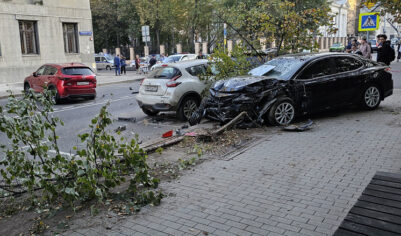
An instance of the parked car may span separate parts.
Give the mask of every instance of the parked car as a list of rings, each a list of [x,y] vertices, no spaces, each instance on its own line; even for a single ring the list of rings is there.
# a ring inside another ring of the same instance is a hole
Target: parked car
[[[199,75],[207,75],[208,60],[191,60],[182,62],[163,64],[159,67],[157,67],[142,81],[139,89],[139,93],[136,98],[137,101],[144,113],[150,116],[154,116],[163,111],[176,111],[178,119],[187,120],[198,107],[201,100],[201,93],[205,88],[205,82],[199,79]]]
[[[330,53],[320,53],[322,54],[294,55],[282,56],[272,60],[261,66],[250,71],[250,74],[216,82],[210,90],[210,96],[202,102],[201,107],[193,115],[189,121],[191,125],[198,123],[204,117],[225,123],[231,120],[243,111],[247,111],[250,122],[262,124],[266,122],[275,125],[286,125],[292,122],[296,116],[313,113],[330,108],[335,108],[350,104],[358,104],[364,108],[371,110],[377,108],[382,100],[393,93],[393,79],[388,66],[368,60],[354,54]]]
[[[165,63],[171,63],[180,61],[191,60],[196,59],[197,55],[195,54],[178,54],[174,55],[171,55],[164,59],[166,60],[162,61]]]
[[[31,89],[37,92],[43,92],[44,88],[47,87],[51,90],[55,90],[54,102],[59,103],[62,99],[69,98],[82,98],[95,99],[96,95],[96,82],[97,84],[96,76],[90,68],[83,64],[77,63],[70,63],[66,64],[46,64],[41,67],[31,75],[25,78],[24,83],[24,91],[27,92]]]
[[[345,50],[345,46],[341,43],[336,43],[332,44],[329,50],[331,52],[344,52]]]
[[[107,54],[95,54],[95,58],[96,66],[97,69],[101,69],[112,70],[110,69],[114,68],[114,61],[113,57]]]
[[[378,48],[377,47],[377,41],[375,40],[369,40],[371,47],[371,48],[373,52],[377,52]]]

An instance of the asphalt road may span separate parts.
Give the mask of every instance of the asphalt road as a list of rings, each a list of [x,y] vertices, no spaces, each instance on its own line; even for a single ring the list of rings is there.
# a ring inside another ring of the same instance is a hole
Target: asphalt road
[[[110,103],[108,109],[114,121],[110,128],[112,132],[120,126],[125,126],[125,130],[121,132],[122,136],[133,138],[138,133],[140,141],[145,141],[161,136],[164,132],[180,128],[184,123],[177,120],[174,113],[160,114],[156,119],[146,116],[139,107],[135,99],[136,94],[132,93],[138,90],[140,81],[134,82],[124,83],[101,86],[97,88],[97,98],[94,100],[83,100],[69,101],[59,105],[55,105],[53,114],[58,117],[64,122],[64,126],[57,127],[56,132],[60,138],[58,142],[61,151],[65,153],[74,153],[73,148],[75,146],[79,147],[83,145],[78,138],[78,134],[82,134],[90,131],[89,126],[91,119],[98,114],[102,106]],[[135,118],[136,122],[128,121],[119,121],[118,117],[127,118]],[[7,143],[8,141],[4,134],[0,134],[0,143]],[[0,106],[3,106],[7,103],[7,99],[0,99]]]

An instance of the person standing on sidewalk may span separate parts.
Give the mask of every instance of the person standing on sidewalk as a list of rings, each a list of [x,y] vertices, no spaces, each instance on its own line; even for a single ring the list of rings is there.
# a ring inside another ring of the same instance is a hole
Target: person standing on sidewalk
[[[367,42],[366,38],[367,37],[363,36],[361,41],[361,45],[360,45],[359,49],[362,54],[363,57],[369,59],[371,59],[371,49],[368,43]]]
[[[125,73],[124,74],[125,76],[126,73],[126,58],[123,56],[121,56],[121,74]]]
[[[377,58],[377,62],[382,62],[389,66],[392,60],[393,61],[395,58],[395,54],[394,49],[391,48],[391,42],[389,41],[387,41],[387,37],[385,34],[381,34],[377,36],[378,40],[379,43],[377,49],[378,47]]]
[[[137,73],[139,73],[140,63],[139,55],[136,55],[135,61],[135,65]]]
[[[397,57],[397,61],[398,63],[400,58],[401,60],[401,40],[400,42],[399,40],[397,49],[398,53]]]
[[[118,74],[119,76],[121,72],[120,69],[121,63],[119,55],[116,55],[116,57],[114,59],[115,73],[117,77]]]

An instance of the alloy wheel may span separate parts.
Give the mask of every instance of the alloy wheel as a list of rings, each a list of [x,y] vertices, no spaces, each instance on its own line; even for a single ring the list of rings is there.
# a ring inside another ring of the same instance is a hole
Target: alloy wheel
[[[186,101],[184,105],[183,110],[184,116],[188,119],[192,116],[193,112],[195,112],[198,106],[196,102],[194,100],[190,99]]]
[[[364,97],[365,103],[368,107],[373,108],[378,105],[378,104],[380,101],[380,92],[377,87],[371,86],[373,87],[369,87],[365,92],[365,93]]]
[[[276,122],[280,125],[286,125],[290,123],[293,119],[295,114],[295,110],[292,104],[288,102],[284,102],[282,103],[281,103],[276,107],[274,115]]]

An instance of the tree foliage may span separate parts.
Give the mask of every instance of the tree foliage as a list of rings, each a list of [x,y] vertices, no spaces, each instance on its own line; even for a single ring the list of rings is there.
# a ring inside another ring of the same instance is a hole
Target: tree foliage
[[[0,168],[1,175],[0,188],[5,195],[17,195],[28,192],[34,199],[38,198],[48,202],[63,199],[72,205],[76,202],[89,200],[95,198],[101,201],[107,197],[111,189],[119,185],[129,177],[130,181],[130,191],[134,193],[133,198],[138,200],[139,204],[144,204],[145,200],[154,204],[158,204],[162,196],[150,189],[157,187],[159,181],[150,176],[146,160],[146,156],[137,144],[137,139],[127,141],[123,138],[118,139],[106,129],[112,122],[106,106],[102,107],[98,116],[92,119],[90,126],[90,132],[79,135],[83,148],[74,148],[77,153],[68,155],[60,152],[58,145],[58,136],[56,132],[57,125],[63,124],[59,118],[52,116],[53,108],[52,91],[46,90],[43,96],[32,92],[26,93],[23,99],[18,99],[13,96],[9,97],[9,102],[4,109],[0,106],[0,132],[5,133],[11,142],[1,145]],[[37,189],[42,191],[40,195],[34,194]]]

